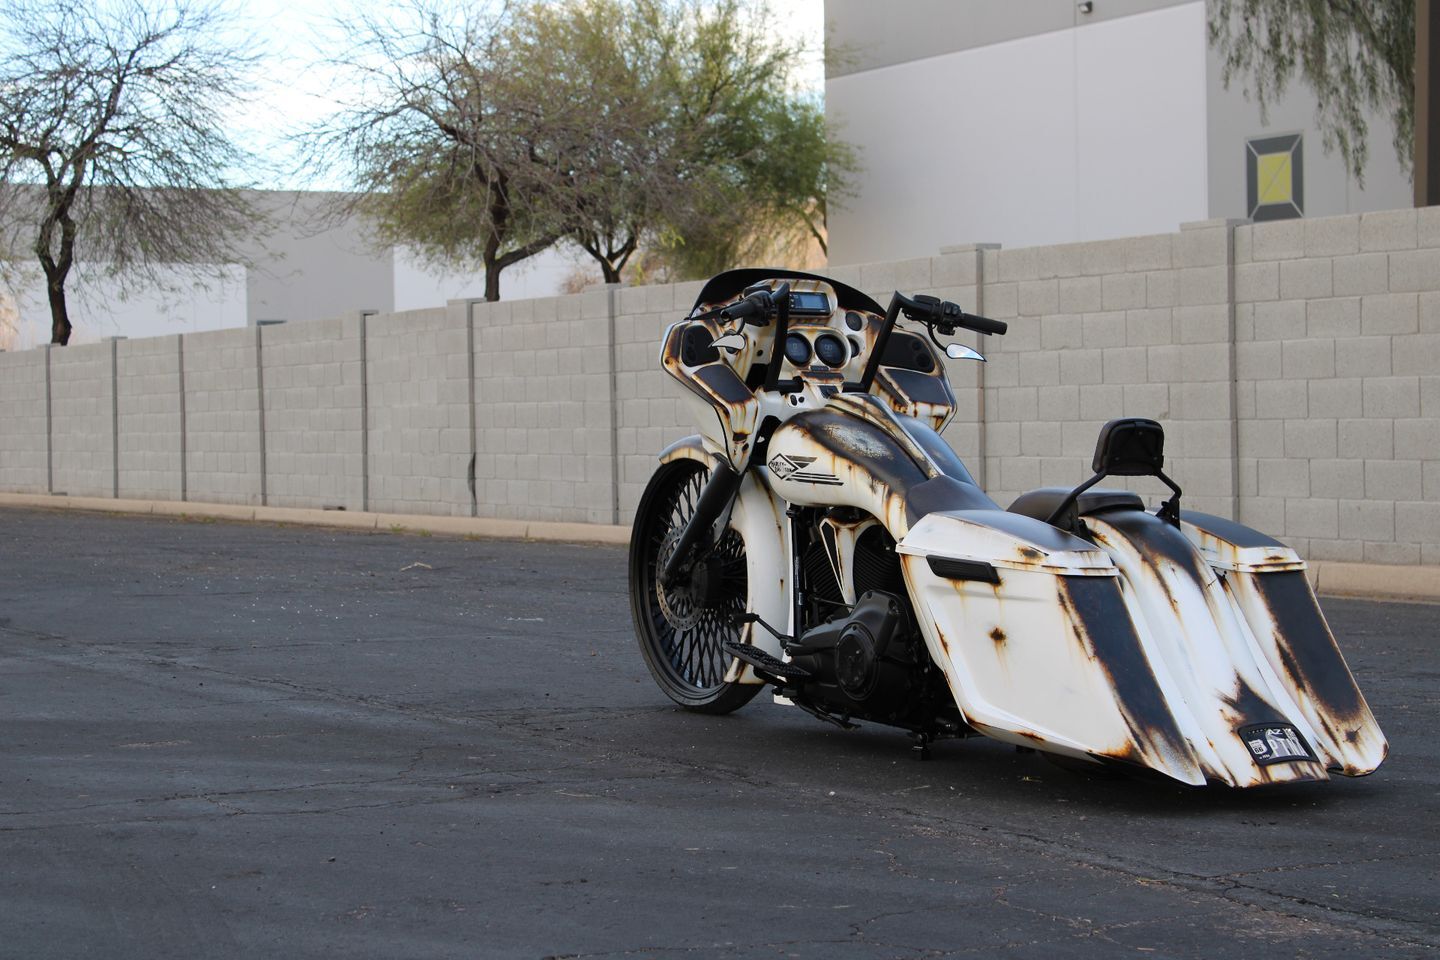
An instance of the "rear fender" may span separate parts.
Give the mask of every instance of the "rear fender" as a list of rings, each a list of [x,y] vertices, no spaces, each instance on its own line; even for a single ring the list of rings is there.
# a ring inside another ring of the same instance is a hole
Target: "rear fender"
[[[1240,786],[1327,778],[1327,769],[1368,773],[1359,757],[1346,758],[1313,709],[1307,712],[1303,704],[1316,700],[1285,674],[1277,640],[1275,654],[1268,654],[1245,609],[1246,591],[1261,588],[1230,583],[1237,570],[1218,571],[1205,554],[1207,536],[1194,528],[1189,536],[1165,521],[1139,511],[1113,511],[1087,518],[1088,529],[1120,570],[1124,598],[1155,671],[1169,692],[1171,707],[1208,779]],[[1240,731],[1265,724],[1291,724],[1315,754],[1315,759],[1258,764]],[[1268,547],[1278,569],[1266,576],[1294,575],[1313,604],[1302,570],[1293,568],[1299,557],[1273,552],[1285,548],[1277,543]],[[1297,630],[1313,631],[1317,621],[1293,614],[1286,622]],[[1335,645],[1326,628],[1318,639],[1333,651]],[[1336,658],[1347,679],[1350,675],[1335,650]]]
[[[1388,754],[1388,745],[1343,656],[1306,577],[1306,564],[1295,552],[1278,541],[1224,518],[1188,512],[1182,514],[1182,530],[1212,568],[1221,574],[1221,582],[1231,606],[1244,621],[1270,667],[1317,735],[1316,747],[1327,756],[1327,766],[1350,777],[1374,771]]]

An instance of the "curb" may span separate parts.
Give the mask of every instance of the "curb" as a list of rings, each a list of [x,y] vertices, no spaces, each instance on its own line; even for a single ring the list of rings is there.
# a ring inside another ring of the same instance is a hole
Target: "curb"
[[[1310,561],[1310,577],[1318,593],[1330,596],[1344,597],[1423,600],[1440,603],[1440,567],[1387,565],[1334,561]]]
[[[508,539],[625,545],[629,540],[629,527],[595,524],[341,511],[186,502],[0,493],[0,507],[31,507],[187,518],[205,518],[318,526],[384,532],[400,532]]]
[[[630,530],[624,526],[562,522],[553,522],[250,506],[206,503],[0,493],[0,507],[32,507],[189,518],[207,518],[319,526],[385,532],[455,535],[486,538],[628,545]],[[1440,602],[1440,566],[1404,566],[1309,560],[1307,574],[1317,592],[1326,596]]]

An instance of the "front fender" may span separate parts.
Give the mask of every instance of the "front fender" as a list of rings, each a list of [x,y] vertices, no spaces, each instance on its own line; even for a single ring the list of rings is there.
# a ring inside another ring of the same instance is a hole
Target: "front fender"
[[[783,508],[751,469],[744,476],[730,519],[730,526],[739,532],[746,546],[748,592],[747,611],[784,630],[790,614],[788,599],[790,586],[788,527]],[[701,436],[694,435],[672,443],[658,457],[663,464],[683,459],[694,460],[711,469],[723,459],[718,450]],[[746,624],[740,642],[749,642],[778,658],[784,655],[779,639],[759,624]],[[748,683],[762,683],[748,666],[743,668],[737,663],[728,679]]]

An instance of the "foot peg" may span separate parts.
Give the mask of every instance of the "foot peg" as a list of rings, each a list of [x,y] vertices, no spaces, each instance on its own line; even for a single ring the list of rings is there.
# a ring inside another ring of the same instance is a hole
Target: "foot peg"
[[[724,643],[723,648],[726,653],[753,667],[764,676],[777,678],[787,684],[809,679],[813,674],[798,665],[780,660],[764,650],[752,644],[744,644],[731,641]]]

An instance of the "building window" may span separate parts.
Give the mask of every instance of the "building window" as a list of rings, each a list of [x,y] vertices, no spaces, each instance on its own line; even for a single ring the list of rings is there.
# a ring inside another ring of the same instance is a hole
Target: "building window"
[[[1303,160],[1302,137],[1299,133],[1283,136],[1249,139],[1246,144],[1247,209],[1249,218],[1258,222],[1302,217],[1304,208],[1303,193]]]

